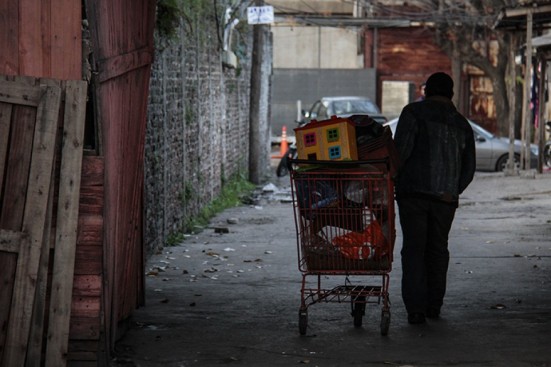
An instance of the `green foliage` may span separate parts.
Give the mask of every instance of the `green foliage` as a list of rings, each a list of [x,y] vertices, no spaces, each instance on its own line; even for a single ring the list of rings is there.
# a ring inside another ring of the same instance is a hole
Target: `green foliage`
[[[171,234],[167,240],[167,245],[172,246],[176,245],[184,240],[184,233],[189,233],[198,228],[206,226],[212,217],[228,208],[237,206],[243,204],[243,199],[251,194],[255,187],[255,185],[248,181],[244,176],[239,174],[230,179],[222,179],[223,185],[220,195],[211,202],[204,206],[200,213],[186,222],[183,227],[182,232]],[[183,206],[187,202],[193,199],[196,192],[191,185],[186,184],[184,191],[180,193],[179,198]]]
[[[192,220],[192,225],[206,225],[213,216],[228,208],[237,206],[242,204],[242,198],[251,193],[255,186],[244,178],[243,176],[236,176],[224,185],[220,194],[217,198],[203,208],[198,216]]]
[[[179,193],[179,197],[178,197],[183,206],[185,203],[190,201],[195,194],[192,184],[188,183],[187,182],[184,186],[184,190]]]
[[[213,4],[212,0],[184,0],[185,11],[190,17],[193,13],[194,16],[200,16],[200,17],[204,16],[208,13],[210,9]]]
[[[185,238],[183,233],[172,233],[167,239],[167,245],[170,246],[175,246],[182,242],[184,239]]]
[[[191,32],[193,29],[193,25],[202,19],[208,18],[210,13],[212,13],[212,2],[208,0],[157,0],[157,8],[156,27],[160,36],[166,39],[174,39],[177,35],[178,27],[184,23]]]
[[[237,83],[235,81],[231,81],[231,80],[226,83],[227,92],[230,94],[233,94],[237,89]]]
[[[184,15],[182,8],[181,0],[157,0],[156,27],[161,37],[170,39],[176,37],[176,32],[180,24],[181,19]]]

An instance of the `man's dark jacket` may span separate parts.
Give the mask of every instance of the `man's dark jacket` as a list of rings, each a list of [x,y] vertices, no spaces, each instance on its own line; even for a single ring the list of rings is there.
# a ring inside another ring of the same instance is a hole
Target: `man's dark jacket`
[[[396,192],[397,198],[408,196],[425,196],[451,202],[457,202],[459,196],[466,188],[473,179],[476,166],[474,135],[471,127],[467,120],[458,112],[450,99],[440,96],[431,96],[422,101],[410,103],[402,110],[394,137],[395,144],[398,151],[401,163],[396,180]]]

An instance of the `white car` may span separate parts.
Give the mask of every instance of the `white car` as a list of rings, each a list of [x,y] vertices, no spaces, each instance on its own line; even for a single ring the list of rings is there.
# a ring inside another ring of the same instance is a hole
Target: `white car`
[[[372,119],[381,124],[387,123],[387,118],[383,115],[382,115],[379,107],[367,97],[353,96],[335,96],[333,97],[322,97],[320,100],[316,101],[308,111],[303,111],[304,123],[307,123],[314,119],[319,120],[325,120],[331,118],[331,116],[346,117],[353,115],[369,115]]]
[[[481,171],[505,171],[509,153],[509,138],[498,137],[483,128],[471,120],[468,120],[473,130],[475,139],[476,157],[476,170]],[[520,140],[516,139],[514,143],[514,151],[515,165],[519,166],[520,158],[520,153],[522,148],[522,144]],[[538,156],[538,145],[532,144],[530,149],[531,151],[531,166],[536,168]],[[398,118],[394,118],[383,125],[389,126],[394,136],[398,122]]]

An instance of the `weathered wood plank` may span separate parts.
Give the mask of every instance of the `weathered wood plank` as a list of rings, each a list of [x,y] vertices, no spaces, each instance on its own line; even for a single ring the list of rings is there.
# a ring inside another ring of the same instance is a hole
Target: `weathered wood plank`
[[[27,106],[37,107],[39,102],[41,101],[41,97],[42,91],[36,87],[30,86],[20,83],[0,83],[0,102],[8,103],[13,104]]]
[[[30,319],[32,311],[32,302],[28,302],[29,295],[30,291],[27,291],[28,287],[24,287],[26,292],[20,292],[19,284],[24,283],[24,279],[20,279],[20,272],[16,271],[14,275],[11,297],[11,306],[9,312],[8,325],[3,359],[3,363],[7,366],[24,366],[27,345],[26,343],[30,328]],[[21,242],[20,250],[21,254],[16,259],[16,269],[23,266],[23,261],[19,261],[30,251],[27,250],[31,247],[32,239],[26,236]],[[34,288],[31,296],[34,298]],[[18,325],[22,325],[23,329],[19,328]]]
[[[34,0],[19,0],[19,19],[24,20],[24,32],[19,33],[19,75],[25,75],[39,77],[43,76],[42,63],[42,50],[41,15],[42,3]]]
[[[51,48],[51,73],[50,77],[63,80],[80,80],[82,76],[82,40],[81,36],[82,32],[81,26],[82,18],[82,2],[71,0],[50,0],[51,5],[50,24],[51,32],[50,36]]]
[[[55,234],[52,224],[54,220],[54,216],[53,209],[55,209],[54,200],[54,195],[58,173],[56,167],[58,164],[57,159],[54,159],[47,212],[39,266],[38,270],[30,332],[26,358],[25,367],[39,367],[43,365],[43,351],[44,333],[46,326],[47,314],[48,286],[51,281],[49,277],[50,263],[53,258],[53,251],[49,247],[55,242],[53,237]],[[30,85],[36,85],[39,83],[45,86],[58,86],[59,82],[52,80],[42,79],[18,78],[22,82],[26,82]],[[59,151],[59,143],[60,137],[56,135],[55,152]],[[60,122],[58,118],[58,127]]]
[[[95,350],[97,351],[98,347],[98,341],[86,340],[74,340],[76,341],[72,341],[69,347],[69,353],[80,353]]]
[[[39,367],[43,365],[43,347],[48,308],[47,302],[49,298],[49,287],[51,280],[49,272],[53,257],[53,245],[55,242],[55,228],[53,224],[55,220],[54,213],[55,206],[54,204],[57,199],[57,191],[55,188],[59,186],[57,182],[59,175],[59,164],[58,159],[54,159],[54,166],[52,169],[52,174],[46,221],[45,226],[43,244],[40,260],[31,325],[26,361],[25,367]],[[51,80],[41,79],[40,84],[57,86],[59,82]],[[60,151],[60,132],[56,137],[55,150],[57,156]],[[58,133],[61,123],[60,118],[58,120]]]
[[[15,269],[17,262],[17,257],[16,253],[19,251],[20,243],[20,232],[6,231],[0,230],[0,265],[3,270],[0,274],[0,284],[3,284],[0,288],[0,325],[6,325],[9,319],[10,312],[11,298],[15,276]],[[7,165],[8,143],[11,121],[12,105],[7,103],[0,102],[0,203],[4,202],[2,195],[4,191],[1,187],[4,182],[4,172]],[[0,330],[0,345],[4,346],[6,338],[6,330]],[[4,348],[0,348],[0,361],[2,361],[3,352]],[[1,207],[0,210],[0,219],[2,215]],[[0,45],[2,40],[0,35]],[[2,9],[2,5],[0,5],[0,10]]]
[[[41,16],[41,20],[42,48],[42,66],[43,74],[40,76],[47,77],[52,77],[52,32],[51,28],[52,16],[52,11],[58,11],[58,9],[52,9],[52,0],[41,0],[42,6]]]
[[[95,340],[99,342],[101,326],[101,320],[99,316],[91,317],[83,317],[71,316],[70,333],[71,345],[74,340],[82,341],[83,340]]]
[[[9,254],[0,254],[2,259],[1,264],[6,268],[2,268],[1,277],[2,285],[0,288],[0,325],[7,325],[9,321],[10,317],[11,303],[13,290],[15,279],[15,274],[17,258],[17,254],[11,253]],[[0,331],[0,346],[5,346],[8,331],[3,328]],[[0,348],[0,361],[2,361],[5,348]]]
[[[11,104],[4,103],[0,102],[0,203],[2,200],[2,187],[4,172],[5,167],[8,148],[8,142],[11,122],[12,106]]]
[[[91,361],[97,361],[99,352],[99,342],[92,340],[75,340],[71,342],[69,347],[68,366],[82,366],[82,363],[88,363]]]
[[[24,365],[26,350],[29,334],[40,256],[42,245],[54,156],[54,150],[60,102],[60,88],[49,86],[43,88],[43,102],[38,106],[37,119],[34,137],[32,158],[30,168],[27,201],[30,205],[25,205],[22,230],[29,235],[29,240],[21,246],[17,263],[17,269],[7,336],[4,358],[6,365],[15,367]]]
[[[98,362],[96,361],[79,361],[69,360],[68,363],[67,367],[96,367],[98,366]]]
[[[81,186],[80,207],[80,212],[85,215],[96,215],[100,216],[103,215],[104,205],[104,198],[103,196],[105,191],[103,186]]]
[[[77,242],[77,247],[88,246],[102,246],[103,240],[103,217],[100,215],[81,215],[79,218],[79,228]]]
[[[102,285],[102,277],[99,275],[78,275],[78,274],[74,276],[73,291],[73,297],[85,296],[88,297],[101,297]]]
[[[2,0],[0,4],[0,50],[4,50],[0,54],[0,74],[17,75],[19,72],[19,62],[18,58],[19,54],[19,48],[18,43],[19,33],[18,0]]]
[[[25,233],[7,230],[0,229],[0,251],[4,252],[17,253],[19,252],[20,245],[21,243],[21,239],[27,235]]]
[[[49,279],[48,275],[51,256],[50,245],[50,237],[52,233],[52,229],[54,193],[54,183],[55,179],[52,175],[51,182],[46,221],[43,239],[35,293],[35,298],[31,322],[31,327],[27,351],[25,367],[40,367],[42,359],[43,346],[46,312],[47,296]]]
[[[28,240],[27,235],[21,232],[2,230],[0,228],[0,257],[2,259],[1,263],[6,267],[2,268],[1,277],[2,285],[0,288],[0,325],[7,325],[9,319],[12,294],[15,277],[17,255],[23,239]],[[0,334],[0,346],[5,346],[6,332],[4,329]],[[1,363],[4,348],[0,347],[0,361]],[[2,252],[9,252],[9,254],[5,253],[1,253]]]
[[[29,179],[29,168],[31,159],[33,140],[33,133],[35,129],[36,119],[36,109],[23,106],[14,106],[12,119],[18,122],[12,124],[11,140],[10,149],[8,153],[7,162],[3,201],[0,216],[0,228],[20,231],[24,213],[25,203],[25,197],[27,189],[27,183]]]
[[[67,81],[65,89],[65,99],[63,137],[57,217],[56,236],[49,319],[49,324],[53,326],[48,329],[46,352],[46,366],[60,366],[66,364],[69,336],[69,329],[76,247],[79,201],[83,147],[87,87],[85,82],[79,81]]]
[[[83,156],[82,173],[82,186],[104,186],[104,158],[99,156],[95,156],[86,155]]]
[[[102,228],[103,222],[104,198],[104,162],[103,157],[83,155],[81,187],[79,212],[81,217],[79,220],[86,222],[79,224],[79,243],[83,244],[87,243],[86,237],[95,237],[99,239],[98,245],[101,245],[103,240],[102,238],[103,232]],[[86,225],[89,219],[93,223],[99,223],[98,227],[86,229],[82,229],[81,225]]]
[[[100,309],[101,301],[99,297],[90,297],[81,296],[72,298],[71,311],[71,315],[75,317],[85,317],[92,318],[100,316]]]
[[[75,261],[75,268],[74,273],[80,275],[101,275],[103,272],[102,260],[103,250],[101,246],[85,246],[77,245],[77,249]]]
[[[112,79],[136,69],[149,65],[152,63],[153,56],[150,47],[143,47],[143,48],[124,54],[111,57],[99,63],[99,80],[102,82]]]
[[[141,223],[140,216],[143,175],[143,167],[137,159],[129,159],[124,162],[106,161],[106,181],[115,180],[116,184],[106,188],[106,198],[117,198],[109,201],[109,206],[106,206],[106,218],[112,218],[117,217],[116,224],[106,220],[105,224],[106,238],[114,238],[111,242],[112,248],[106,248],[107,266],[114,278],[109,280],[109,284],[114,284],[109,295],[111,304],[117,305],[110,322],[112,330],[116,330],[119,321],[128,317],[141,302],[143,271],[138,270],[141,266],[141,249]],[[112,105],[114,111],[117,104],[128,106],[130,113],[127,118],[121,119],[122,129],[106,131],[106,154],[128,156],[129,149],[142,149],[145,128],[141,125],[137,126],[131,122],[140,120],[140,111],[132,106],[146,95],[133,96],[132,101],[125,95],[114,94],[109,96],[108,104]],[[134,89],[140,89],[143,85],[144,75],[137,72],[124,75],[109,83],[128,83]],[[133,172],[125,176],[121,172]]]

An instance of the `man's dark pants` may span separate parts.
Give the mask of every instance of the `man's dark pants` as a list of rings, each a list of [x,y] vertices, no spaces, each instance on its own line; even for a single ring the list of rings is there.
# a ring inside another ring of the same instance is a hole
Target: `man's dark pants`
[[[446,280],[449,261],[448,237],[455,214],[456,205],[430,198],[404,197],[397,200],[403,237],[403,246],[401,251],[402,265],[402,297],[408,314],[415,313],[425,313],[429,308],[439,311],[442,305],[446,289]]]

